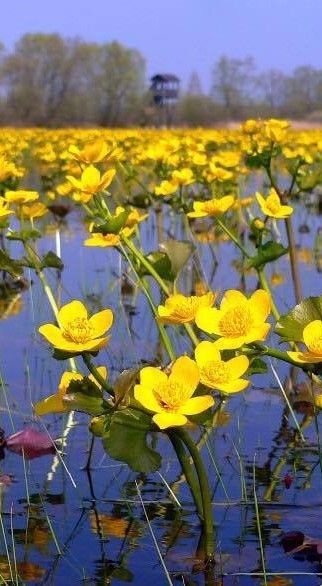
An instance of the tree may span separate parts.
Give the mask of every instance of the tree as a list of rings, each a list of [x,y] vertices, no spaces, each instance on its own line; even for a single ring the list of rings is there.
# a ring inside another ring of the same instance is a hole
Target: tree
[[[254,60],[250,57],[243,59],[234,59],[223,56],[216,63],[212,73],[212,82],[211,93],[212,97],[224,106],[228,117],[234,118],[242,116],[243,106],[249,104],[252,98],[252,94],[254,89],[255,67]]]
[[[140,100],[143,96],[145,91],[145,61],[139,52],[134,49],[129,49],[116,42],[114,42],[100,46],[99,57],[98,71],[95,77],[95,84],[93,88],[98,101],[99,106],[100,118],[99,122],[105,126],[111,126],[124,125],[129,112],[133,109],[133,104]]]

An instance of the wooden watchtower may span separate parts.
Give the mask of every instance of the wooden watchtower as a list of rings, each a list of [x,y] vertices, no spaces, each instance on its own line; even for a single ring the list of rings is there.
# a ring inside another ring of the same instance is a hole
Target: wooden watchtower
[[[180,82],[179,78],[172,74],[156,74],[151,79],[151,83],[150,90],[152,94],[154,104],[160,109],[162,124],[167,126],[171,126],[173,115],[173,111],[178,99]]]

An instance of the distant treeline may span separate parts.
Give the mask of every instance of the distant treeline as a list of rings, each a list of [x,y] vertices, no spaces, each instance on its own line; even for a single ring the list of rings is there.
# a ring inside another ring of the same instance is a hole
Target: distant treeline
[[[155,107],[146,76],[145,58],[135,49],[127,48],[116,42],[101,44],[85,42],[79,39],[65,39],[57,34],[26,34],[16,44],[13,52],[7,53],[2,46],[0,56],[0,125],[48,126],[145,126],[161,124],[164,119],[159,108]],[[235,59],[223,56],[213,66],[210,94],[203,93],[197,72],[192,73],[187,89],[182,89],[171,116],[172,124],[190,126],[206,126],[253,117],[284,117],[322,122],[322,71],[309,66],[302,66],[295,69],[290,76],[276,69],[258,73],[253,58]]]

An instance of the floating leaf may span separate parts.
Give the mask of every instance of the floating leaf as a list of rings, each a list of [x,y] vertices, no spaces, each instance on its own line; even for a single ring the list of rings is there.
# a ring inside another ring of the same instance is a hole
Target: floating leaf
[[[303,329],[311,322],[315,320],[322,320],[322,295],[318,297],[309,297],[293,308],[288,314],[281,316],[275,328],[276,333],[281,336],[284,341],[303,341]]]
[[[56,453],[55,445],[47,433],[41,432],[33,428],[27,428],[6,438],[5,443],[6,447],[11,451],[18,454],[23,455],[28,459],[33,459],[45,455]]]
[[[188,241],[182,241],[174,239],[170,239],[160,243],[160,250],[166,253],[170,260],[171,264],[171,268],[173,273],[177,277],[184,267],[193,253],[195,249],[195,247],[192,242]]]
[[[89,378],[85,377],[81,380],[72,380],[69,385],[66,393],[63,398],[63,403],[69,409],[84,412],[93,415],[101,415],[106,409],[110,409],[109,405],[103,398],[102,392],[95,383],[93,383]]]
[[[288,248],[285,248],[282,244],[273,241],[269,241],[262,246],[259,254],[251,258],[248,264],[249,267],[258,268],[266,264],[275,260],[288,253]]]
[[[112,416],[109,430],[103,436],[103,446],[110,456],[115,459],[127,463],[134,471],[147,473],[157,470],[161,464],[161,455],[147,445],[147,437],[151,423],[151,418],[142,412],[131,409],[127,409],[116,413]]]
[[[55,268],[61,270],[64,268],[64,265],[60,258],[52,251],[50,251],[43,257],[42,262],[42,268]]]
[[[5,251],[1,250],[0,251],[0,268],[1,270],[9,273],[10,275],[15,276],[23,274],[21,273],[23,272],[19,262],[12,259],[10,257]]]

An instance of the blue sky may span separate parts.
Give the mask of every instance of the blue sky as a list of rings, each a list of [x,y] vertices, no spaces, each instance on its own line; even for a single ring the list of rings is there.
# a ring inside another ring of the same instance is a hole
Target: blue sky
[[[322,30],[322,0],[52,0],[48,2],[41,0],[3,0],[0,39],[9,50],[21,35],[27,32],[58,32],[67,37],[79,36],[86,40],[101,42],[117,40],[125,45],[139,49],[146,59],[148,75],[158,72],[172,72],[177,74],[185,85],[193,69],[199,72],[204,91],[208,91],[210,83],[210,71],[215,61],[223,54],[233,57],[254,56],[259,70],[274,68],[289,72],[298,65],[307,64],[322,68],[321,34]]]

